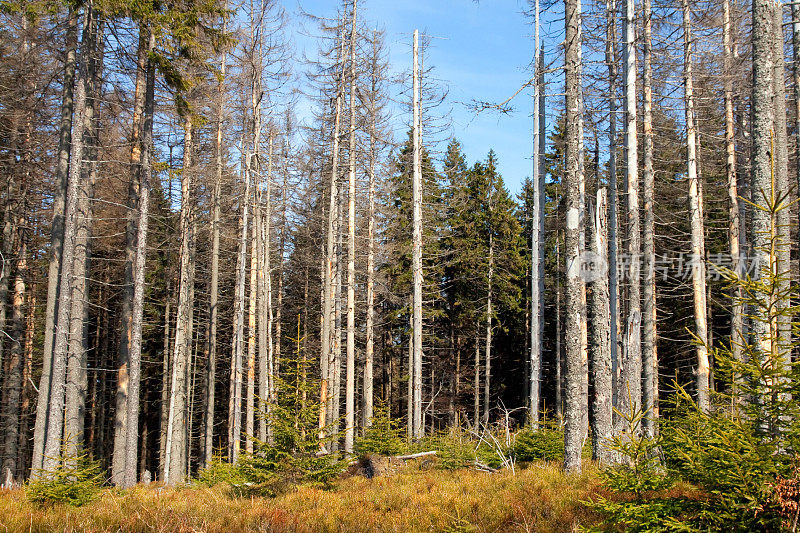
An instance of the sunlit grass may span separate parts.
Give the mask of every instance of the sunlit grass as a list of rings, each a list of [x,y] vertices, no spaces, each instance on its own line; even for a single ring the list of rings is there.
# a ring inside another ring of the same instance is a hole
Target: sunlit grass
[[[565,475],[557,465],[538,464],[513,474],[506,471],[490,474],[473,470],[443,471],[408,467],[396,475],[371,480],[355,477],[339,480],[331,490],[303,487],[274,499],[231,497],[224,488],[187,488],[139,487],[127,491],[105,490],[96,502],[80,508],[59,505],[43,507],[28,502],[21,490],[0,492],[0,531],[177,532],[365,532],[470,531],[503,532],[523,531],[550,532],[573,531],[576,525],[593,523],[594,517],[580,503],[598,490],[598,482],[593,469],[581,475]]]

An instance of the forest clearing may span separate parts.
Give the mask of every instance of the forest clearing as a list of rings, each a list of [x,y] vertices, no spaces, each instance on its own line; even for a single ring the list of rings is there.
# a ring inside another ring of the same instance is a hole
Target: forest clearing
[[[559,466],[540,464],[512,475],[508,472],[493,474],[468,470],[448,471],[407,467],[410,471],[384,478],[367,479],[359,477],[337,481],[330,490],[306,487],[275,498],[232,498],[222,487],[162,489],[139,487],[130,491],[106,490],[97,502],[80,508],[62,507],[41,508],[27,502],[18,490],[0,496],[0,523],[11,531],[83,531],[92,532],[199,531],[211,533],[262,531],[277,532],[420,532],[424,531],[571,532],[577,523],[591,524],[594,517],[578,503],[592,494],[591,472],[567,477]]]
[[[74,0],[0,0],[0,529],[52,531],[797,531],[800,526],[800,208],[800,1],[743,0],[405,0]]]

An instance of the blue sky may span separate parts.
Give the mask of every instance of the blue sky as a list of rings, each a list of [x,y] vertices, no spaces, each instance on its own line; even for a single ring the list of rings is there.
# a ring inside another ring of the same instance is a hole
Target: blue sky
[[[360,0],[359,5],[361,19],[386,30],[392,70],[398,72],[411,67],[411,34],[415,28],[433,38],[425,59],[425,66],[435,66],[435,74],[449,89],[448,99],[442,110],[451,109],[451,131],[462,144],[470,164],[485,157],[491,147],[498,154],[500,170],[512,194],[518,192],[523,179],[531,174],[531,92],[523,92],[513,101],[514,111],[509,114],[486,112],[477,115],[465,106],[474,100],[489,101],[504,101],[529,79],[529,74],[526,70],[533,53],[532,27],[521,11],[527,6],[525,0],[484,0],[478,3],[468,0]],[[338,3],[332,0],[300,0],[304,9],[321,17],[335,14]],[[404,131],[403,122],[408,117],[394,116],[398,131]],[[288,1],[284,6],[291,12],[297,12],[298,6]]]

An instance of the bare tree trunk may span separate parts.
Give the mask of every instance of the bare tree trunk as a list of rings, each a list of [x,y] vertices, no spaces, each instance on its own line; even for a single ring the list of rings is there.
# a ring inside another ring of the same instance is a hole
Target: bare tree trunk
[[[491,357],[492,335],[492,327],[493,311],[492,307],[494,262],[494,257],[493,236],[490,229],[489,240],[488,288],[487,295],[485,354],[484,398],[483,424],[488,427],[490,406]],[[490,184],[490,206],[492,192]]]
[[[774,89],[773,96],[774,108],[774,160],[775,188],[786,196],[790,190],[788,171],[789,162],[786,105],[785,71],[783,18],[783,4],[775,3],[773,7],[774,15],[773,43]],[[791,245],[789,241],[790,210],[788,195],[780,200],[781,207],[777,212],[777,229],[778,233],[777,254],[777,269],[780,294],[788,296],[780,298],[778,304],[781,312],[778,317],[778,325],[780,341],[780,355],[783,364],[791,364],[791,330],[790,317],[787,311],[789,304],[788,299],[791,283]]]
[[[251,237],[250,270],[249,280],[250,284],[248,322],[248,347],[246,392],[245,407],[246,411],[245,416],[245,449],[247,454],[252,454],[254,449],[253,440],[255,433],[255,383],[256,361],[257,309],[259,257],[260,247],[261,211],[259,194],[254,207]]]
[[[155,69],[152,64],[148,64],[141,153],[142,157],[139,171],[140,186],[139,207],[134,268],[134,289],[132,315],[132,330],[131,349],[129,353],[129,384],[127,408],[128,431],[126,438],[126,450],[124,486],[129,487],[137,483],[137,457],[139,437],[138,425],[139,413],[139,395],[141,376],[141,358],[145,279],[149,209],[150,182],[152,173],[152,165],[151,160],[152,146],[154,103]],[[149,43],[148,48],[152,49],[154,45],[154,35],[150,32],[148,36]]]
[[[215,177],[212,198],[211,255],[209,298],[207,349],[206,402],[203,454],[203,466],[208,467],[213,459],[213,430],[214,426],[217,341],[219,287],[220,220],[221,214],[220,202],[221,198],[221,186],[223,174],[223,129],[224,113],[226,102],[225,84],[227,55],[224,51],[221,58],[219,83],[217,89],[217,111],[214,148],[215,154]],[[223,21],[223,34],[227,26]]]
[[[757,281],[768,275],[774,265],[772,251],[774,226],[771,211],[777,192],[774,185],[773,168],[773,128],[774,108],[773,99],[774,83],[773,34],[774,30],[773,3],[769,0],[753,0],[753,12],[752,45],[753,49],[752,126],[751,189],[752,201],[757,207],[752,209],[750,235],[752,260],[755,264],[753,278]],[[762,364],[778,343],[769,314],[760,306],[752,306],[752,330],[754,358]],[[772,305],[772,295],[765,291],[754,295],[766,305]]]
[[[194,282],[192,269],[193,241],[193,205],[192,152],[194,148],[193,133],[193,119],[190,110],[184,110],[184,151],[183,170],[181,176],[181,212],[180,219],[181,235],[179,283],[175,338],[173,345],[172,371],[165,465],[165,481],[169,486],[182,482],[187,474],[186,464],[188,437],[187,415],[189,390],[188,377],[192,345],[192,287]]]
[[[731,11],[730,0],[723,0],[723,36],[724,70],[723,76],[724,90],[726,166],[726,174],[728,186],[729,209],[728,226],[729,249],[732,262],[732,270],[741,275],[740,248],[740,213],[738,185],[737,179],[734,110],[733,81],[733,56],[734,42],[731,24]],[[741,302],[742,292],[740,288],[733,288],[731,331],[731,348],[734,360],[742,362],[743,348],[741,335],[743,334],[743,306]]]
[[[78,18],[76,10],[71,7],[67,19],[66,42],[64,62],[63,83],[56,175],[52,208],[52,222],[50,240],[47,303],[46,302],[42,376],[39,384],[33,442],[32,473],[43,467],[43,456],[49,416],[49,399],[52,393],[51,381],[52,359],[59,287],[61,258],[63,252],[64,220],[72,133],[74,85],[76,62]]]
[[[331,421],[333,411],[332,398],[333,385],[332,378],[334,374],[333,363],[333,345],[335,284],[334,278],[336,267],[336,243],[335,222],[338,217],[339,196],[338,177],[339,145],[339,135],[341,123],[341,117],[343,78],[345,65],[344,58],[344,39],[342,34],[340,41],[338,61],[341,66],[337,82],[334,120],[331,173],[330,184],[330,198],[327,223],[327,240],[325,253],[326,257],[323,272],[324,287],[321,354],[321,402],[320,427],[320,437],[324,436],[326,427]]]
[[[601,277],[593,280],[592,291],[593,321],[592,363],[594,392],[593,413],[594,420],[593,443],[592,447],[594,459],[603,464],[611,462],[611,454],[607,444],[612,436],[612,424],[613,420],[611,354],[611,323],[609,317],[609,291],[607,278]],[[605,188],[599,188],[597,192],[596,207],[594,218],[594,233],[592,241],[592,250],[602,262],[608,257],[607,210],[607,192]]]
[[[565,0],[565,23],[566,39],[565,43],[566,141],[565,164],[567,221],[566,234],[567,305],[566,320],[567,355],[565,437],[565,469],[578,472],[581,468],[581,450],[584,436],[583,415],[587,407],[582,405],[583,393],[583,380],[585,350],[582,344],[582,326],[585,314],[580,262],[581,248],[580,237],[582,166],[579,159],[581,155],[579,147],[583,133],[580,117],[581,68],[580,61],[582,43],[581,20],[581,0]]]
[[[705,251],[703,221],[703,199],[697,167],[697,156],[694,108],[691,21],[691,13],[688,0],[682,0],[684,39],[684,90],[687,136],[687,154],[692,254],[692,280],[695,322],[695,334],[698,340],[697,349],[697,399],[699,408],[703,411],[709,410],[709,374],[706,288]]]
[[[356,72],[355,60],[357,5],[357,0],[353,0],[352,9],[350,44],[350,90],[349,101],[350,113],[349,136],[348,218],[347,294],[346,310],[347,314],[346,379],[345,404],[345,435],[344,450],[346,454],[352,454],[353,448],[355,417],[355,205],[356,183],[356,146],[355,123],[356,119],[355,96]]]
[[[623,389],[620,393],[621,397],[622,412],[626,413],[641,407],[642,391],[641,315],[641,276],[640,271],[641,249],[639,194],[636,87],[635,12],[634,0],[625,0],[623,27],[624,36],[623,57],[625,76],[625,143],[627,206],[627,267],[624,272],[627,279],[628,298],[626,332],[623,365]]]
[[[643,113],[644,153],[643,183],[644,219],[643,244],[643,264],[644,268],[643,291],[643,331],[642,356],[643,408],[646,413],[643,423],[643,429],[648,436],[655,435],[658,413],[658,369],[657,346],[657,315],[655,273],[655,235],[654,198],[655,176],[653,167],[652,66],[652,19],[651,0],[643,0],[644,53],[643,58],[644,63],[643,84],[644,94]]]
[[[275,400],[275,380],[277,373],[274,362],[272,322],[272,289],[270,244],[271,234],[271,223],[272,211],[271,206],[274,152],[274,135],[270,131],[268,145],[268,162],[266,195],[266,213],[260,213],[258,218],[259,230],[259,243],[261,260],[259,266],[259,290],[260,294],[259,327],[260,331],[259,342],[259,393],[262,400],[266,402],[265,409],[266,416],[261,418],[259,429],[259,438],[263,441],[269,441],[272,436],[271,414],[272,404]],[[262,203],[262,186],[259,184],[259,203]]]
[[[476,430],[480,424],[480,347],[479,337],[476,331],[475,340],[474,373],[474,403],[473,407],[474,411],[473,420]]]
[[[64,422],[65,391],[70,312],[72,303],[72,265],[74,260],[77,225],[77,206],[81,183],[84,148],[84,117],[86,106],[88,79],[88,62],[83,59],[77,76],[75,96],[75,109],[69,165],[64,223],[64,237],[61,261],[62,266],[60,276],[52,362],[48,414],[44,444],[44,455],[42,461],[42,469],[46,472],[50,472],[58,466],[61,457]],[[89,31],[92,10],[90,4],[84,12],[84,30],[81,47],[81,56],[85,59],[88,55]]]
[[[149,51],[149,41],[147,28],[141,27],[139,31],[139,41],[137,55],[137,65],[131,137],[131,149],[130,160],[132,171],[128,192],[124,276],[121,311],[121,337],[117,365],[117,379],[113,458],[112,465],[112,482],[120,487],[124,484],[126,468],[126,453],[128,425],[127,412],[127,402],[129,390],[129,355],[133,332],[134,267],[136,256],[138,212],[140,197],[139,169],[142,162],[141,139],[145,98],[147,59]]]
[[[608,258],[610,341],[610,348],[612,380],[612,405],[616,408],[622,407],[619,401],[620,370],[619,352],[621,335],[620,330],[618,265],[619,230],[617,202],[618,198],[617,175],[617,63],[615,46],[616,40],[616,19],[617,9],[615,0],[606,0],[606,42],[605,57],[608,68],[608,88],[609,128],[608,132],[609,142],[608,179],[609,188],[608,197]]]
[[[23,383],[24,357],[23,345],[26,335],[24,308],[26,289],[26,279],[28,275],[27,252],[27,241],[24,229],[26,208],[23,204],[20,209],[20,213],[15,223],[18,243],[12,303],[11,332],[11,347],[8,358],[4,362],[5,366],[3,374],[3,401],[2,419],[4,430],[4,439],[2,473],[2,487],[12,488],[21,476],[20,451],[19,443],[21,418],[21,407]]]
[[[529,386],[529,424],[534,428],[538,427],[541,383],[544,325],[544,256],[545,182],[544,160],[546,127],[545,119],[544,72],[544,59],[540,44],[540,24],[539,1],[535,2],[535,52],[534,63],[536,68],[534,85],[533,164],[533,177],[534,197],[531,230],[531,290]]]
[[[89,30],[87,80],[87,102],[84,115],[85,166],[82,170],[82,185],[80,189],[77,207],[77,222],[73,271],[73,291],[70,321],[70,336],[68,352],[65,415],[65,456],[75,458],[83,447],[86,398],[88,383],[88,362],[89,278],[92,208],[97,171],[99,102],[101,97],[102,69],[102,26],[97,16],[92,16]]]
[[[363,380],[364,412],[364,426],[369,427],[372,423],[374,405],[373,394],[374,338],[374,313],[375,241],[375,206],[377,151],[377,116],[378,112],[376,104],[373,100],[370,112],[370,137],[368,179],[368,220],[366,282],[366,304],[367,308],[366,317],[365,359]],[[376,33],[373,37],[373,51],[370,74],[371,94],[375,97],[378,92],[379,75],[378,64],[379,59],[378,37]]]
[[[412,98],[413,108],[413,141],[414,145],[413,162],[412,202],[413,206],[412,264],[413,272],[413,321],[412,328],[414,357],[413,388],[413,436],[415,440],[423,437],[422,416],[422,287],[423,282],[422,261],[422,182],[420,124],[420,80],[418,56],[418,30],[414,30],[413,39],[413,94]]]

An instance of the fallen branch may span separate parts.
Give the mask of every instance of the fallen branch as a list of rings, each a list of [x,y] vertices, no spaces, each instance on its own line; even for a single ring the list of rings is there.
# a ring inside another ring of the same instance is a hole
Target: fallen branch
[[[491,473],[495,473],[498,472],[498,469],[489,466],[476,460],[473,464],[474,467],[479,470]]]
[[[406,455],[398,456],[393,457],[393,459],[400,460],[408,460],[426,456],[436,455],[438,451],[429,451]]]

